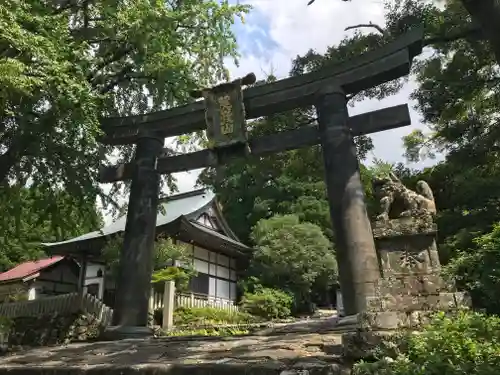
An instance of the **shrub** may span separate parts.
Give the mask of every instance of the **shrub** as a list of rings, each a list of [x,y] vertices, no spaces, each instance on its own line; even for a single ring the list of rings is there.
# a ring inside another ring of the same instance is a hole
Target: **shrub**
[[[408,334],[404,336],[400,351],[390,357],[386,357],[375,363],[360,363],[355,366],[354,374],[359,375],[422,375],[429,374],[464,375],[494,375],[500,373],[500,318],[462,311],[452,316],[447,316],[443,313],[437,314],[431,323],[420,334]]]
[[[0,316],[0,334],[10,333],[9,332],[13,325],[13,319],[8,317],[2,316]]]
[[[474,238],[474,246],[464,251],[459,252],[444,269],[446,273],[458,286],[468,290],[471,296],[474,307],[485,309],[487,313],[494,314],[500,314],[500,301],[498,297],[498,291],[500,288],[500,223],[495,223],[491,232],[482,235]]]
[[[250,314],[267,319],[282,319],[290,316],[293,302],[293,297],[286,293],[280,290],[268,288],[262,288],[257,290],[253,293],[245,293],[242,299],[241,304],[242,310]]]
[[[294,308],[296,313],[313,313],[312,298],[312,290],[319,285],[329,287],[337,283],[337,265],[332,245],[319,226],[308,222],[301,222],[297,215],[277,215],[267,219],[261,219],[252,229],[252,239],[256,246],[248,270],[248,275],[257,276],[262,285],[287,291],[294,295]],[[318,288],[324,293],[324,288]]]
[[[247,335],[250,331],[247,329],[238,328],[230,327],[218,327],[214,328],[210,328],[186,330],[178,330],[170,331],[165,333],[166,336],[227,336],[236,336]]]
[[[238,324],[251,323],[256,319],[246,312],[233,311],[211,307],[177,307],[174,312],[174,322],[175,326],[182,325],[198,326],[203,325],[232,324]]]

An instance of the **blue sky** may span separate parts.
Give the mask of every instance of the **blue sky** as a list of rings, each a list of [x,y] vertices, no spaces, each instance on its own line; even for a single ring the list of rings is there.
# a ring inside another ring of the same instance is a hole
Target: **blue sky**
[[[271,72],[279,78],[287,78],[293,58],[305,53],[311,48],[320,53],[324,52],[329,46],[337,44],[349,33],[343,30],[348,26],[372,22],[383,26],[384,20],[383,0],[353,0],[349,2],[338,0],[317,0],[312,6],[307,6],[308,0],[239,0],[250,5],[254,8],[246,17],[244,25],[237,21],[234,26],[241,56],[238,68],[229,60],[227,64],[233,78],[246,75],[251,72],[255,73],[258,79],[262,79]],[[380,101],[374,100],[365,100],[348,109],[351,115],[367,112],[395,105],[408,103],[411,109],[412,126],[396,129],[372,135],[375,148],[367,163],[375,157],[389,162],[404,162],[402,137],[417,128],[427,131],[425,125],[421,123],[420,116],[412,107],[416,104],[408,98],[416,86],[410,76],[409,81],[398,94]],[[174,174],[180,192],[185,192],[193,189],[200,171],[196,171]],[[426,160],[417,164],[410,164],[414,169],[436,164],[434,160]],[[106,215],[105,220],[107,224],[112,221],[112,216]]]
[[[232,77],[242,76],[253,71],[259,79],[264,78],[266,74],[271,72],[279,78],[287,77],[292,61],[297,55],[303,54],[312,48],[321,53],[329,46],[336,44],[350,32],[343,31],[347,26],[371,22],[383,25],[384,8],[382,0],[354,0],[350,2],[344,2],[340,0],[317,0],[312,6],[307,6],[308,0],[246,0],[242,2],[252,5],[253,9],[245,19],[245,24],[237,21],[234,28],[242,58],[238,68],[228,61]],[[427,130],[421,122],[419,114],[411,108],[412,126],[372,135],[375,148],[370,158],[374,157],[391,162],[404,162],[402,137],[416,128]],[[416,88],[411,76],[407,85],[396,95],[381,101],[369,100],[358,103],[349,110],[351,115],[370,111],[394,105],[407,103],[412,107],[416,104],[409,99],[410,93]],[[197,171],[187,174],[178,174],[179,187],[183,191],[191,189],[198,174]],[[417,168],[432,165],[436,161],[427,160],[410,166]]]

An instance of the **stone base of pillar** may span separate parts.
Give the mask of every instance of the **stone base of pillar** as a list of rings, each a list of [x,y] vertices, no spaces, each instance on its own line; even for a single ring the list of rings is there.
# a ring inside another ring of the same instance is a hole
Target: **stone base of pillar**
[[[122,326],[108,326],[104,331],[102,335],[101,339],[105,341],[112,341],[128,339],[142,339],[152,337],[154,333],[152,329],[148,327]]]
[[[342,334],[343,355],[354,360],[372,358],[380,346],[392,347],[396,344],[400,334],[408,331],[417,332],[425,325],[430,323],[433,314],[440,311],[448,313],[456,312],[460,309],[467,308],[470,304],[467,294],[460,292],[445,292],[437,295],[427,296],[421,296],[411,303],[397,307],[393,305],[392,309],[366,312],[345,318],[339,321],[339,325],[349,326],[350,331]],[[435,305],[428,304],[431,299]],[[426,305],[424,309],[422,303]]]
[[[440,276],[440,265],[435,240],[436,226],[431,215],[414,215],[414,216],[374,223],[372,224],[382,276],[377,287],[376,296],[370,297],[366,312],[348,318],[351,331],[342,335],[344,356],[354,359],[368,358],[374,354],[375,348],[388,342],[394,345],[399,333],[405,330],[416,331],[429,322],[432,315],[438,311],[451,312],[470,306],[470,299],[466,293],[454,291],[454,285],[447,285]]]

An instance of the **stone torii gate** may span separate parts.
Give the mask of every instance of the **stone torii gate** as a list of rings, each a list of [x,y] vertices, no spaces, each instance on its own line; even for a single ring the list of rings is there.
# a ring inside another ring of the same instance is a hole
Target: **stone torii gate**
[[[205,100],[163,111],[143,115],[102,119],[102,128],[105,134],[104,143],[113,145],[136,144],[135,160],[130,164],[101,168],[100,181],[104,183],[132,179],[124,241],[121,253],[113,327],[116,332],[127,336],[147,333],[148,310],[160,175],[206,167],[214,167],[227,163],[236,158],[251,155],[266,155],[321,143],[325,167],[325,178],[332,222],[335,233],[339,274],[345,311],[348,316],[366,311],[369,299],[374,296],[380,273],[372,231],[367,212],[353,137],[410,125],[409,111],[406,104],[349,117],[346,96],[398,78],[408,74],[414,57],[422,52],[423,29],[415,29],[384,46],[341,64],[324,68],[318,71],[242,90],[240,86],[253,83],[255,76],[250,75],[242,79],[197,92],[195,96],[203,96]],[[318,126],[307,126],[270,135],[247,139],[245,119],[255,118],[314,104],[318,115]],[[210,143],[209,149],[176,156],[163,156],[164,138],[188,133],[206,128]]]

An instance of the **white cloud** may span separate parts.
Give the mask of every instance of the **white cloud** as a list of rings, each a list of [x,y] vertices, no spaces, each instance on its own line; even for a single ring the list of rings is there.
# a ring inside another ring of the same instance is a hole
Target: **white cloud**
[[[270,35],[280,46],[282,50],[288,52],[291,57],[305,52],[311,48],[316,49],[320,52],[324,52],[327,47],[340,41],[345,33],[345,27],[359,23],[366,23],[372,21],[376,23],[383,21],[383,9],[381,1],[357,0],[350,2],[345,2],[338,0],[317,0],[312,6],[307,6],[307,0],[248,0],[248,3],[268,18],[270,25]]]
[[[302,55],[311,48],[320,53],[325,52],[327,48],[340,42],[349,32],[344,31],[346,27],[358,24],[371,22],[383,25],[384,21],[384,13],[383,2],[378,0],[354,0],[350,2],[346,2],[339,0],[317,0],[312,6],[307,6],[307,0],[247,0],[246,3],[251,4],[260,17],[265,17],[266,23],[260,20],[259,24],[268,24],[267,34],[279,47],[274,48],[271,59],[251,55],[241,59],[239,67],[231,66],[232,77],[244,75],[253,71],[258,77],[262,77],[272,69],[274,74],[280,78],[287,76],[291,66],[291,61],[298,55]],[[411,108],[412,125],[411,126],[372,135],[375,147],[373,156],[391,162],[404,162],[402,137],[417,128],[425,128],[421,122],[419,114],[413,110],[414,102],[409,101],[409,95],[417,85],[411,80],[398,94],[380,101],[374,100],[367,100],[357,103],[350,110],[351,115],[399,104],[408,103]],[[431,159],[411,166],[416,167],[422,167],[434,164]]]
[[[344,31],[347,26],[370,22],[383,24],[383,0],[355,0],[348,2],[337,0],[317,0],[312,6],[307,6],[308,0],[244,0],[245,3],[251,4],[254,8],[245,25],[239,25],[236,29],[241,51],[245,53],[238,67],[227,61],[232,77],[242,76],[253,71],[260,80],[271,72],[279,78],[287,77],[293,58],[306,52],[311,48],[322,54],[329,46],[337,44],[348,33]],[[420,122],[420,115],[411,109],[412,126],[384,132],[372,135],[375,149],[372,156],[391,162],[404,162],[401,137],[407,134],[413,129],[425,127]],[[409,96],[416,86],[415,82],[411,80],[398,94],[380,101],[374,100],[367,100],[357,103],[353,108],[349,108],[350,114],[357,114],[407,102],[412,107],[416,104],[409,101]],[[175,174],[180,192],[193,190],[200,170]],[[433,161],[428,160],[412,166],[417,168],[432,165]]]

